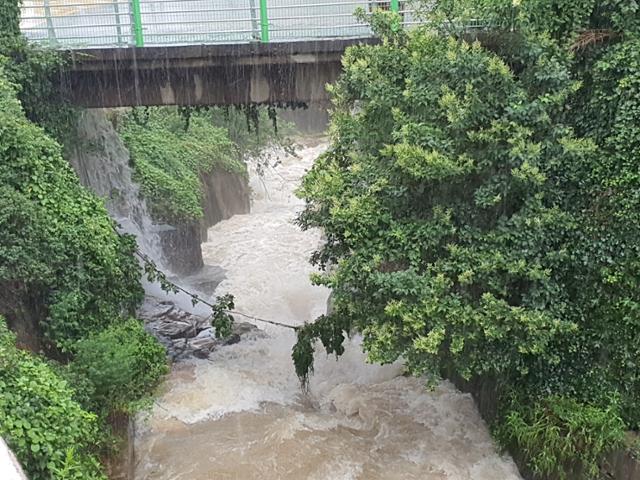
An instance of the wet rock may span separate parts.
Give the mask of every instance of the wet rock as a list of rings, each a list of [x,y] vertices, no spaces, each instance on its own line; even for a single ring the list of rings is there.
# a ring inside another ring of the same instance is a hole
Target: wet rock
[[[257,327],[248,323],[234,323],[231,335],[224,338],[216,338],[215,333],[209,322],[209,319],[182,310],[172,302],[154,297],[148,297],[137,314],[145,323],[145,328],[164,345],[170,358],[175,361],[191,357],[206,358],[217,348],[238,343],[246,336],[254,338],[264,335]]]
[[[209,335],[208,337],[202,337],[193,339],[189,343],[192,355],[198,358],[208,358],[209,354],[214,351],[217,346],[219,346],[219,341],[213,336]]]
[[[235,323],[233,327],[233,333],[240,336],[251,333],[257,333],[262,331],[258,329],[252,324],[244,322]]]
[[[232,333],[230,336],[225,339],[224,340],[224,345],[231,345],[239,343],[241,339],[240,335],[236,333]]]
[[[212,327],[208,327],[197,334],[196,339],[209,338],[213,337],[215,336]]]
[[[187,321],[167,319],[168,320],[161,320],[154,323],[153,329],[159,334],[167,337],[171,339],[186,338],[191,338],[197,335],[194,324]]]

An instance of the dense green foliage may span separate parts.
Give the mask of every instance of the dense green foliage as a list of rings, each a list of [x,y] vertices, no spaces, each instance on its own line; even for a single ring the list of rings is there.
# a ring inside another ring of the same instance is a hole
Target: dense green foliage
[[[499,0],[476,1],[437,1],[433,25],[408,32],[396,29],[393,14],[377,14],[373,25],[383,37],[382,45],[351,47],[344,56],[344,74],[332,90],[334,105],[331,127],[332,145],[305,178],[299,193],[308,203],[298,222],[305,228],[322,227],[327,241],[312,259],[327,270],[314,280],[333,288],[333,313],[300,331],[293,358],[303,380],[312,366],[313,341],[320,338],[328,352],[340,354],[345,334],[355,330],[363,334],[364,347],[372,361],[387,363],[402,358],[410,372],[434,379],[446,370],[468,379],[486,375],[497,379],[502,390],[520,401],[504,402],[498,421],[502,439],[525,450],[527,462],[541,473],[561,475],[568,466],[566,452],[579,450],[576,467],[594,477],[601,454],[621,440],[621,427],[638,428],[640,392],[640,178],[638,167],[640,148],[638,6],[635,1],[516,2]],[[492,27],[487,48],[444,33],[456,31],[469,18],[485,18]],[[553,431],[532,435],[533,428],[554,425],[565,434],[553,445]]]
[[[203,215],[202,203],[204,192],[203,178],[216,170],[246,175],[246,161],[249,157],[258,158],[264,155],[265,147],[275,143],[287,149],[289,142],[286,135],[291,132],[291,127],[286,123],[276,128],[275,111],[254,106],[242,108],[218,108],[176,108],[170,107],[136,108],[124,113],[114,113],[113,122],[130,152],[136,179],[155,219],[174,224],[198,221]]]
[[[62,60],[59,55],[27,44],[18,31],[18,0],[0,4],[0,312],[19,333],[20,344],[40,349],[63,363],[48,363],[38,355],[16,349],[14,338],[0,317],[0,432],[33,480],[106,479],[99,461],[112,441],[107,419],[115,411],[130,411],[149,395],[166,369],[164,350],[135,320],[128,320],[144,294],[140,284],[141,268],[134,257],[135,239],[118,235],[101,201],[81,186],[77,177],[63,157],[62,148],[50,135],[66,141],[75,129],[75,117],[57,96],[50,78]]]
[[[581,404],[574,399],[554,397],[552,396],[532,406],[511,410],[497,432],[498,436],[504,444],[515,444],[528,460],[530,467],[535,474],[543,478],[554,476],[564,480],[569,472],[581,478],[599,478],[599,458],[603,451],[609,451],[620,443],[624,435],[624,426],[614,407],[602,409],[593,406]],[[558,471],[558,465],[563,465],[563,470]]]
[[[4,1],[0,7],[0,36],[8,38],[16,37],[20,35],[20,25],[19,27],[20,9],[21,1]]]
[[[27,42],[26,38],[20,35],[19,24],[20,0],[5,0],[0,6],[0,58],[0,63],[4,68],[4,74],[17,90],[18,97],[28,119],[37,123],[58,140],[63,142],[69,139],[77,118],[77,112],[64,101],[61,93],[54,83],[55,74],[58,67],[64,64],[65,58],[56,52]]]
[[[215,167],[244,174],[245,168],[238,156],[234,145],[223,128],[215,127],[205,114],[192,113],[187,120],[178,110],[171,108],[151,108],[147,109],[135,109],[116,120],[118,130],[130,152],[135,172],[135,179],[140,183],[142,192],[150,206],[152,215],[158,220],[176,223],[181,223],[197,220],[203,216],[202,206],[203,188],[201,176],[212,172]]]
[[[100,441],[97,417],[83,409],[73,398],[73,390],[42,359],[16,348],[14,338],[0,316],[0,435],[7,440],[22,463],[31,480],[91,480],[105,479],[95,453]]]
[[[82,393],[88,401],[86,407],[92,411],[109,413],[115,411],[123,412],[136,411],[138,401],[143,401],[158,383],[161,377],[168,372],[166,364],[166,354],[164,348],[152,337],[147,333],[139,322],[132,319],[125,323],[113,326],[87,337],[76,344],[76,354],[69,368],[74,376],[84,377],[88,382],[81,382],[85,388]]]
[[[115,119],[118,130],[131,154],[135,175],[155,219],[172,223],[184,223],[200,219],[203,215],[202,204],[204,189],[202,178],[217,169],[246,175],[246,167],[243,156],[254,153],[274,138],[270,131],[260,133],[255,131],[255,126],[234,111],[228,112],[216,109],[192,110],[181,110],[167,107],[155,108],[136,109]],[[267,128],[266,118],[257,117],[256,124]]]
[[[113,229],[113,224],[101,202],[81,186],[74,172],[62,156],[60,146],[45,134],[42,129],[25,118],[13,89],[0,74],[0,198],[7,201],[0,217],[0,284],[34,293],[47,308],[48,316],[40,323],[44,334],[60,348],[70,349],[74,341],[121,318],[123,313],[132,311],[143,296],[139,282],[140,269],[132,255],[135,243],[132,238],[118,236]]]

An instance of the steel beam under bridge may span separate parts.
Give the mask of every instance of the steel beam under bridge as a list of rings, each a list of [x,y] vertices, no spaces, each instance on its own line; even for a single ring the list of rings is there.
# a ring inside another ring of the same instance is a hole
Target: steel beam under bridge
[[[224,45],[170,46],[135,48],[112,48],[73,50],[69,52],[71,59],[61,73],[61,89],[72,104],[84,107],[104,107],[174,105],[231,105],[235,104],[308,105],[325,105],[329,102],[325,85],[336,80],[341,70],[341,56],[347,46],[360,43],[373,43],[374,39],[342,39],[338,40],[318,40],[276,43],[263,43]]]

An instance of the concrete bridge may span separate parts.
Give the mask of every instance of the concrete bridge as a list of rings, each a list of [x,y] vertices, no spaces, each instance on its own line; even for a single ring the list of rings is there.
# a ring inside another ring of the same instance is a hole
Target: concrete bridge
[[[71,60],[60,76],[61,87],[71,102],[83,107],[111,107],[141,105],[226,105],[230,104],[325,105],[328,100],[324,85],[335,80],[341,69],[340,58],[346,47],[353,44],[373,41],[369,27],[354,17],[357,8],[369,13],[378,8],[398,12],[406,26],[419,23],[406,0],[24,0],[21,29],[29,39],[53,48],[69,50]]]
[[[142,105],[209,105],[264,104],[285,106],[310,105],[324,106],[328,100],[325,85],[336,80],[341,70],[341,56],[347,46],[369,40],[361,39],[344,40],[315,40],[284,43],[148,47],[138,48],[114,48],[71,51],[71,63],[61,74],[61,87],[71,102],[82,107],[112,107]]]

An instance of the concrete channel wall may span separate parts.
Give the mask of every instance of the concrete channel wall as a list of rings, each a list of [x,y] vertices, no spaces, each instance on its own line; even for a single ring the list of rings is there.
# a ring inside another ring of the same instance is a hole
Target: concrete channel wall
[[[2,438],[0,438],[0,479],[5,480],[28,480],[14,455],[8,447]]]

